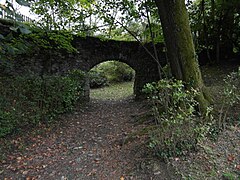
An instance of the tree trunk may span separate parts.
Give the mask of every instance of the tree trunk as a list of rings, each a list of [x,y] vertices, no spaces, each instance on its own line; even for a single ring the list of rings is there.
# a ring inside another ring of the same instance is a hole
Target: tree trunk
[[[171,69],[173,74],[175,78],[182,80],[187,83],[187,89],[192,87],[199,90],[200,94],[198,95],[197,100],[199,103],[199,107],[201,112],[205,112],[209,103],[208,94],[203,82],[200,69],[197,61],[194,46],[189,23],[188,15],[185,4],[185,0],[155,0],[155,2],[159,11],[159,14],[163,30],[163,33],[167,49],[167,55],[170,62]]]

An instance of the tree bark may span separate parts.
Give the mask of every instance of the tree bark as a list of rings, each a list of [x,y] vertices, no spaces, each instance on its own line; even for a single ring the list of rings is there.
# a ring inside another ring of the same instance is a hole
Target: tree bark
[[[191,32],[190,28],[188,15],[187,10],[185,4],[185,0],[155,0],[156,5],[158,9],[161,22],[163,30],[163,33],[167,49],[167,54],[170,64],[173,76],[177,79],[183,80],[186,84],[188,89],[192,87],[199,90],[199,95],[197,96],[197,100],[199,103],[199,107],[201,112],[205,112],[209,103],[209,97],[206,89],[203,82],[195,51]]]

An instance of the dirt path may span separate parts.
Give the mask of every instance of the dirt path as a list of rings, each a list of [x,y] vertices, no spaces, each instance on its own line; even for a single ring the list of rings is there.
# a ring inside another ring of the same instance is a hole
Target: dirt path
[[[6,160],[0,162],[0,179],[49,179],[79,179],[88,180],[97,179],[102,180],[109,179],[160,179],[155,177],[157,176],[161,179],[170,179],[166,165],[162,164],[161,168],[157,167],[153,167],[154,171],[147,165],[145,160],[148,158],[145,147],[142,144],[141,139],[122,145],[127,136],[142,127],[135,125],[133,116],[145,110],[141,103],[129,100],[127,101],[91,101],[84,110],[80,108],[71,115],[65,115],[58,126],[53,129],[44,128],[44,130],[40,128],[40,132],[36,133],[36,128],[35,131],[11,141],[11,149],[16,149],[12,152],[8,152]]]
[[[144,180],[185,179],[217,179],[240,179],[240,150],[239,146],[240,142],[240,126],[239,105],[231,110],[231,118],[236,117],[236,123],[228,127],[227,130],[221,133],[217,141],[207,141],[201,144],[198,152],[179,158],[173,158],[170,166],[152,157],[145,145],[146,140],[139,136],[132,141],[126,141],[127,137],[135,132],[143,128],[144,125],[137,125],[135,121],[137,116],[146,111],[146,106],[139,102],[135,102],[131,100],[115,101],[98,101],[94,100],[83,107],[79,107],[71,114],[65,115],[60,118],[58,123],[53,126],[48,127],[41,125],[30,130],[28,129],[20,135],[16,135],[5,139],[0,139],[0,180],[20,179],[27,180],[32,180],[36,179],[45,180],[95,180]],[[211,73],[207,73],[209,69],[205,69],[204,77],[208,86],[214,86],[213,90],[216,92],[222,92],[222,76],[219,76],[220,72],[225,72],[221,68]],[[182,177],[180,178],[175,175],[176,171]],[[215,98],[219,97],[216,93]]]

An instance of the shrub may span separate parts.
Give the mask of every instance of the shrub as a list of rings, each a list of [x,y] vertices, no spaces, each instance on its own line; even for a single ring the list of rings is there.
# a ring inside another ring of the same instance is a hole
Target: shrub
[[[134,77],[134,72],[132,68],[127,65],[127,64],[115,61],[114,63],[113,61],[115,68],[115,72],[113,72],[113,81],[117,82],[121,82],[132,81]]]
[[[163,79],[156,83],[146,84],[143,91],[148,94],[153,106],[153,111],[155,118],[155,123],[149,132],[150,141],[149,143],[149,147],[155,150],[156,155],[165,158],[172,156],[183,155],[190,151],[195,149],[198,141],[208,132],[209,128],[207,121],[204,121],[204,118],[199,116],[198,112],[195,110],[198,104],[195,98],[198,93],[195,89],[186,90],[184,84],[179,80],[169,80]]]
[[[92,88],[98,88],[108,85],[108,81],[106,76],[105,76],[103,72],[99,71],[101,72],[99,72],[94,69],[89,72],[90,86]]]
[[[228,75],[224,78],[224,89],[221,103],[221,107],[219,116],[218,121],[218,128],[220,129],[225,128],[226,121],[229,113],[230,108],[231,108],[235,105],[239,104],[240,102],[240,91],[239,93],[240,85],[240,67],[239,67],[237,72],[233,72]]]
[[[130,81],[133,80],[134,76],[134,70],[130,67],[127,64],[116,61],[109,61],[102,63],[92,69],[90,73],[90,80],[93,79],[93,82],[103,82],[105,83],[101,83],[101,84],[105,85],[108,84],[104,82],[105,80],[106,82],[105,77],[109,83],[122,82]]]
[[[51,122],[59,114],[71,111],[77,101],[80,100],[83,91],[82,86],[84,79],[84,74],[80,71],[75,71],[70,73],[66,76],[46,76],[42,77],[36,76],[30,76],[14,77],[10,78],[2,77],[0,80],[0,95],[1,93],[0,102],[0,138],[14,131],[22,128],[22,127],[35,125],[41,122]]]

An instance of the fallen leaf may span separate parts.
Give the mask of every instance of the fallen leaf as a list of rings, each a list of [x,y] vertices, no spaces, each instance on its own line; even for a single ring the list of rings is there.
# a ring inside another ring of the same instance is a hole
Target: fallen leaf
[[[234,155],[233,155],[229,155],[227,159],[229,159],[227,160],[231,162],[234,161],[235,157]]]
[[[240,169],[240,165],[237,165],[236,167],[239,171]]]
[[[28,173],[28,171],[23,171],[22,173],[23,175],[27,175]]]
[[[124,179],[123,175],[120,179],[120,180],[124,180]]]

